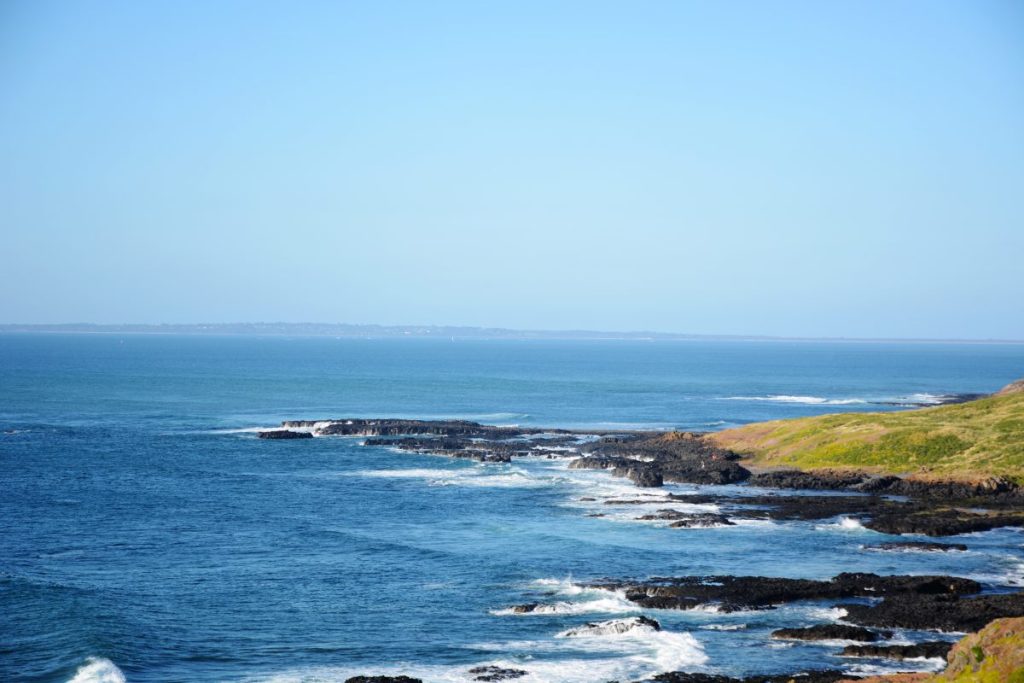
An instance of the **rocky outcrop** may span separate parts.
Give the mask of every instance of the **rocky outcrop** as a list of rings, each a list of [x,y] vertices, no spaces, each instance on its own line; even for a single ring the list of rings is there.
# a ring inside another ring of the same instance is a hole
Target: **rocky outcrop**
[[[855,604],[840,605],[847,613],[843,620],[864,626],[926,630],[959,631],[964,632],[978,630],[994,619],[1008,617],[1024,617],[1024,592],[1005,594],[995,594],[967,597],[955,593],[907,595],[889,595],[879,602],[871,605]]]
[[[724,515],[713,513],[697,513],[688,515],[673,522],[669,526],[672,528],[715,528],[729,526],[735,526],[735,523],[731,521]]]
[[[413,678],[404,675],[396,676],[370,676],[360,675],[346,680],[345,683],[423,683],[421,679]]]
[[[283,429],[279,430],[274,430],[260,431],[257,435],[259,439],[276,440],[285,440],[308,439],[313,438],[313,434],[307,431],[297,431]]]
[[[972,512],[960,509],[931,509],[919,506],[915,509],[908,507],[903,510],[896,509],[873,516],[863,524],[867,528],[887,534],[920,534],[930,536],[944,536],[985,531],[1003,527],[1017,527],[1024,526],[1024,512]]]
[[[838,670],[822,670],[790,674],[756,675],[738,678],[706,673],[669,672],[656,675],[643,683],[660,683],[833,683],[850,678],[850,675]]]
[[[766,519],[782,521],[797,520],[822,520],[843,516],[859,519],[866,528],[890,534],[911,533],[935,536],[945,536],[1006,526],[1024,526],[1024,509],[987,512],[948,507],[944,502],[925,500],[893,500],[879,495],[791,495],[773,494],[739,497],[717,494],[699,494],[687,496],[671,496],[665,498],[665,502],[676,501],[698,504],[715,504],[725,509],[727,517],[734,519]],[[650,504],[652,500],[636,499],[608,500],[606,504]]]
[[[868,480],[870,476],[860,473],[805,472],[796,470],[777,470],[753,474],[749,479],[749,483],[755,486],[774,488],[828,490],[845,490],[852,489]]]
[[[804,600],[838,599],[861,597],[905,596],[908,604],[940,596],[972,595],[981,591],[981,585],[971,579],[943,576],[883,576],[867,573],[843,573],[827,581],[770,577],[716,576],[693,576],[669,578],[655,578],[641,583],[623,582],[596,583],[593,587],[624,591],[627,599],[643,607],[655,609],[691,609],[711,605],[720,611],[727,612],[749,609],[765,609],[781,604]],[[885,623],[858,622],[862,626],[890,626]]]
[[[613,476],[626,477],[639,487],[659,487],[663,485],[663,477],[661,469],[656,466],[651,466],[644,464],[637,463],[637,464],[625,467],[617,467],[611,471]]]
[[[522,677],[528,675],[527,671],[519,669],[507,668],[498,667],[498,666],[489,665],[487,666],[480,666],[469,669],[468,673],[473,676],[474,681],[492,682],[510,680]]]
[[[569,434],[568,430],[492,426],[464,420],[419,420],[397,419],[370,419],[353,418],[343,419],[285,421],[281,424],[284,429],[293,428],[312,429],[318,434],[326,436],[407,436],[424,435],[475,438],[506,439],[541,433],[550,433]]]
[[[615,635],[639,629],[661,631],[660,623],[653,619],[642,616],[623,619],[619,619],[590,623],[571,629],[560,634],[561,637],[588,637],[608,635]]]
[[[864,546],[864,549],[871,550],[894,551],[942,552],[959,551],[967,551],[968,547],[964,544],[954,543],[946,543],[915,541],[905,541],[903,542],[888,542],[877,544]]]
[[[617,468],[625,472],[638,468],[660,473],[663,481],[702,484],[722,484],[735,483],[746,480],[751,473],[737,463],[739,456],[729,451],[716,447],[700,435],[682,432],[664,433],[639,433],[606,437],[594,442],[583,445],[581,449],[587,456],[575,467],[586,468]]]
[[[818,490],[845,490],[866,493],[936,499],[948,501],[983,501],[987,504],[998,503],[1004,498],[1006,503],[1019,505],[1024,503],[1024,492],[1016,483],[1001,477],[988,477],[973,481],[950,481],[907,478],[890,475],[876,476],[864,472],[824,470],[809,471],[793,470],[774,470],[752,474],[749,481],[752,485],[774,488]]]
[[[847,645],[840,654],[846,657],[857,657],[881,659],[889,659],[901,661],[907,659],[938,658],[944,659],[954,644],[948,641],[929,641],[920,643],[907,645]]]
[[[726,516],[715,513],[696,513],[684,512],[672,509],[661,509],[654,513],[643,515],[637,518],[640,521],[671,521],[670,528],[708,528],[735,525]]]
[[[773,638],[791,640],[819,641],[824,640],[846,640],[862,642],[874,642],[881,638],[887,639],[892,637],[892,631],[875,632],[866,628],[841,624],[822,624],[809,627],[799,628],[787,628],[775,630],[771,634]]]

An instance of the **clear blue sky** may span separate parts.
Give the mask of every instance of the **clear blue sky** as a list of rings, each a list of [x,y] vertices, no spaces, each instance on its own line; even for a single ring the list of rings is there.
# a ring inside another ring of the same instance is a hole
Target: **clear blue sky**
[[[797,335],[1024,338],[1024,3],[984,1],[810,2],[158,2],[7,0],[0,5],[0,322],[166,322],[305,321]]]

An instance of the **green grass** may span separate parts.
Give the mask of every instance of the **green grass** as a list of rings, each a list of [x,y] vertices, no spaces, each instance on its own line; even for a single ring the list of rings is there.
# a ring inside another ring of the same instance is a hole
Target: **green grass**
[[[884,473],[963,480],[999,476],[1024,484],[1024,391],[994,396],[962,404],[907,411],[880,413],[850,413],[753,424],[717,433],[711,437],[720,445],[745,455],[750,466],[804,469],[856,469]]]

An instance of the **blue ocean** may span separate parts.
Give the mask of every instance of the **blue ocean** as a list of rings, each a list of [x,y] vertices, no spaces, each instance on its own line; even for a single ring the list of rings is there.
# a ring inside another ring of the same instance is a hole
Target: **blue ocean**
[[[989,392],[1024,375],[1024,345],[1001,344],[705,341],[562,341],[365,339],[206,336],[9,334],[0,339],[0,680],[93,683],[170,681],[339,682],[357,674],[409,674],[428,682],[471,681],[474,666],[508,666],[528,671],[521,683],[632,681],[670,669],[739,675],[837,667],[859,672],[937,668],[937,662],[852,662],[819,643],[772,642],[766,635],[780,624],[815,623],[840,618],[830,603],[790,605],[762,612],[650,611],[663,630],[592,638],[566,638],[567,631],[588,622],[642,613],[619,594],[585,587],[585,582],[606,577],[730,574],[827,578],[840,572],[937,573],[974,577],[994,589],[1024,585],[1024,533],[1005,528],[956,538],[970,549],[959,553],[879,553],[861,546],[893,538],[838,519],[824,522],[753,522],[725,528],[681,529],[637,521],[633,510],[592,517],[606,499],[636,491],[629,481],[598,471],[570,470],[563,459],[524,458],[508,463],[480,463],[364,446],[358,438],[332,437],[275,443],[254,434],[283,420],[355,417],[463,418],[488,423],[582,428],[714,430],[755,421],[850,410],[897,410],[950,393]],[[551,609],[515,615],[508,606],[540,600]],[[714,488],[676,484],[664,492]],[[907,631],[897,636],[911,643],[924,636]]]

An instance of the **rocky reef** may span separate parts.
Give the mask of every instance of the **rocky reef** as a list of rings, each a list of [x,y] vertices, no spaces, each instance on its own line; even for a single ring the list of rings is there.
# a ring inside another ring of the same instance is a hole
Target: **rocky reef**
[[[810,600],[834,600],[858,597],[908,596],[907,603],[940,596],[974,595],[981,591],[981,585],[974,580],[947,576],[884,576],[868,573],[842,573],[828,581],[774,577],[742,576],[711,576],[657,577],[641,582],[617,581],[588,584],[593,588],[623,591],[628,600],[642,607],[656,609],[692,609],[700,607],[712,607],[721,612],[766,609],[785,603]],[[887,624],[863,623],[882,626]],[[852,618],[847,620],[862,623]]]
[[[276,440],[287,440],[306,439],[313,438],[313,434],[306,431],[296,431],[285,429],[261,431],[256,435],[261,439]]]

